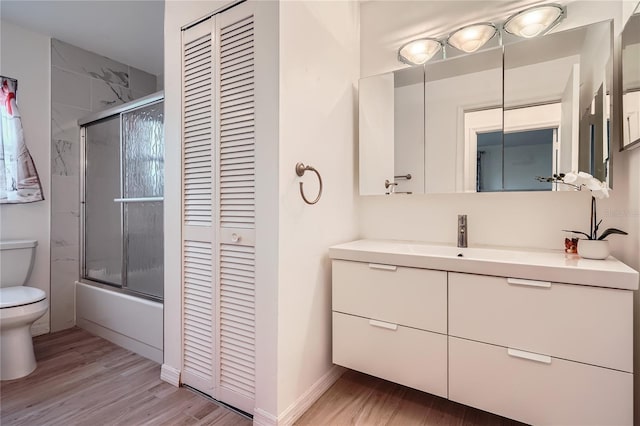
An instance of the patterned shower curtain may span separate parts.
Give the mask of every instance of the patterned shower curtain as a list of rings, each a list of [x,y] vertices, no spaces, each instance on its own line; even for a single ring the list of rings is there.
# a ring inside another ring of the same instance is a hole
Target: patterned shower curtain
[[[42,188],[34,162],[25,144],[21,118],[16,102],[17,80],[0,76],[0,133],[1,137],[0,152],[0,203],[26,203],[44,200]]]

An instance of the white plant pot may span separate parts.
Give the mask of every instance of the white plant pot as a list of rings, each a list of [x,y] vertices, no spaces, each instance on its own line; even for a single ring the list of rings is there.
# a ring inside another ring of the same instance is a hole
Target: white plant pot
[[[577,250],[578,254],[583,258],[590,259],[596,259],[600,260],[605,259],[609,256],[610,250],[609,241],[605,240],[592,240],[580,239],[578,243]]]

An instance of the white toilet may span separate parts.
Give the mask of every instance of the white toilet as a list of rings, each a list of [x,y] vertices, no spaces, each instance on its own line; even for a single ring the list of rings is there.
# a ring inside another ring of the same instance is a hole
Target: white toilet
[[[45,292],[36,288],[24,286],[29,278],[33,267],[37,242],[32,240],[22,240],[18,241],[0,241],[0,380],[9,380],[23,377],[34,371],[36,367],[36,363],[30,329],[33,323],[45,314],[48,308],[48,303]]]

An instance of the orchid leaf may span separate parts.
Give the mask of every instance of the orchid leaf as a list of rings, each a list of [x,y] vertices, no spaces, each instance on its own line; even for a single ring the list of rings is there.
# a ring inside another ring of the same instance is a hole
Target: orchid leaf
[[[628,235],[628,233],[624,231],[620,230],[616,228],[609,228],[607,229],[606,229],[598,239],[598,240],[602,240],[606,238],[608,236],[613,234]]]
[[[565,232],[569,232],[583,235],[588,238],[587,239],[591,240],[592,239],[587,233],[579,231],[569,230],[564,230],[564,229],[561,231]]]

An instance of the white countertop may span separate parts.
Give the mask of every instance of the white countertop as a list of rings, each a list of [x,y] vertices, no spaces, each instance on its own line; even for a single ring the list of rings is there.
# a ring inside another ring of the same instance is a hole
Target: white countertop
[[[449,245],[406,241],[384,240],[359,240],[330,247],[329,252],[331,259],[337,259],[385,264],[467,273],[556,282],[632,290],[637,290],[639,285],[639,276],[638,272],[611,256],[604,260],[583,259],[574,254],[567,254],[562,251],[512,248],[482,247],[459,248]]]

